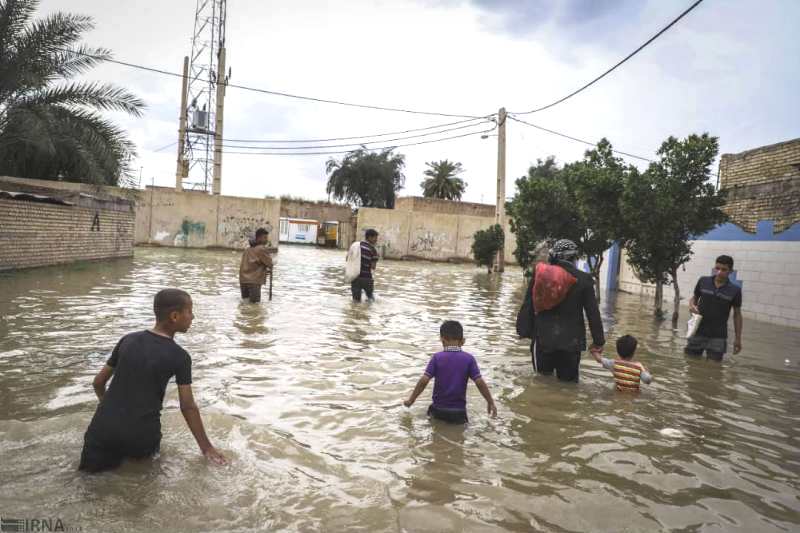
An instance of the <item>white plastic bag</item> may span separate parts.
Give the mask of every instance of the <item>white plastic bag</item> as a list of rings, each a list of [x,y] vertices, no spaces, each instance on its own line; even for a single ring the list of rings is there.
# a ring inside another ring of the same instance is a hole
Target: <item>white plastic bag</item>
[[[345,278],[346,282],[350,283],[360,275],[361,269],[361,242],[356,240],[350,247],[347,252],[345,268]]]
[[[686,337],[687,339],[695,335],[700,325],[702,319],[702,315],[696,314],[690,312],[690,316],[687,325],[687,332]]]

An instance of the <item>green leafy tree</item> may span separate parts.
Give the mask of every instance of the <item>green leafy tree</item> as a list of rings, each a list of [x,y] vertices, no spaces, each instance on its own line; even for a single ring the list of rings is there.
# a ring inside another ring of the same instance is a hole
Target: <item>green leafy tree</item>
[[[344,201],[352,205],[367,207],[390,208],[394,207],[397,192],[403,188],[405,180],[403,169],[405,165],[404,155],[393,153],[391,148],[373,152],[363,147],[346,154],[340,162],[332,158],[326,162],[326,171],[329,176],[326,192],[337,200]]]
[[[478,231],[474,234],[472,248],[473,256],[478,266],[486,266],[490,274],[498,252],[504,245],[504,235],[501,227],[498,223],[486,229]]]
[[[90,17],[59,12],[33,21],[33,16],[39,4],[38,0],[0,0],[0,174],[49,179],[61,179],[113,185],[132,180],[129,162],[135,155],[135,147],[123,130],[101,116],[100,111],[120,111],[139,117],[144,107],[143,101],[121,88],[106,84],[69,81],[111,57],[109,50],[77,44],[83,34],[95,27]]]
[[[517,180],[517,193],[509,205],[508,211],[511,217],[511,226],[517,237],[517,248],[514,253],[520,265],[527,269],[533,260],[532,253],[540,242],[566,238],[575,242],[582,257],[586,257],[595,283],[596,296],[600,299],[599,276],[603,261],[603,254],[622,234],[622,227],[619,202],[623,189],[624,177],[635,170],[613,155],[613,147],[606,139],[602,139],[595,148],[586,152],[583,160],[559,168],[552,156],[544,161],[538,160],[536,165],[530,168],[527,176]]]
[[[655,284],[655,316],[663,317],[663,285],[672,283],[674,290],[673,323],[678,320],[680,297],[678,269],[690,260],[692,253],[690,241],[693,237],[707,232],[727,219],[721,208],[724,204],[724,198],[711,182],[711,166],[718,152],[718,139],[705,133],[701,135],[694,134],[682,140],[670,136],[658,149],[659,161],[652,163],[644,173],[631,173],[627,176],[621,203],[623,219],[627,221],[624,240],[629,262],[642,281]]]
[[[424,171],[424,175],[428,177],[420,184],[423,190],[423,196],[427,198],[434,198],[450,200],[460,200],[466,188],[465,182],[456,176],[464,171],[460,162],[452,162],[447,159],[435,162],[427,162],[426,164],[429,168]]]
[[[528,175],[516,180],[517,192],[512,200],[508,202],[506,211],[510,218],[510,227],[516,238],[516,247],[514,254],[519,265],[527,272],[535,258],[535,250],[539,247],[541,242],[548,239],[548,231],[542,231],[544,227],[560,226],[552,232],[560,233],[571,225],[571,213],[559,209],[567,203],[559,198],[566,193],[558,184],[557,180],[561,170],[557,164],[554,157],[550,156],[545,160],[537,159],[537,163],[529,168]],[[554,209],[548,210],[543,208],[548,202]]]

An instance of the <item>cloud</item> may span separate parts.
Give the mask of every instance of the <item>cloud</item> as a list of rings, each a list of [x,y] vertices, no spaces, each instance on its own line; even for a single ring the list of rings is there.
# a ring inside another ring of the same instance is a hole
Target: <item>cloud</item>
[[[580,42],[601,43],[617,33],[621,27],[635,23],[642,8],[643,2],[636,0],[562,0],[557,2],[553,0],[467,0],[483,13],[483,21],[489,29],[508,33],[516,37],[524,38],[535,37],[541,33],[558,34],[559,39],[581,37]]]
[[[647,39],[688,6],[688,1],[579,1],[395,0],[379,3],[363,0],[343,2],[239,0],[229,3],[228,56],[234,83],[331,99],[454,113],[487,114],[503,106],[512,111],[523,111],[553,101],[599,74]],[[795,137],[800,116],[795,90],[800,84],[800,48],[794,21],[800,19],[800,2],[755,3],[748,0],[705,2],[631,61],[583,93],[547,111],[526,117],[530,122],[592,141],[607,136],[617,148],[651,157],[664,138],[705,131],[719,136],[722,152],[734,152]],[[423,127],[456,119],[363,110],[229,89],[226,101],[225,138],[283,138],[308,139],[348,136]],[[134,11],[127,5],[91,0],[43,0],[40,11],[65,10],[93,15],[98,25],[85,42],[111,48],[117,58],[177,72],[190,49],[195,1],[139,0]],[[145,99],[149,109],[141,119],[112,115],[138,143],[143,176],[165,186],[174,183],[175,155],[172,147],[156,154],[153,150],[176,140],[181,80],[108,64],[94,70],[89,78],[117,83]],[[325,156],[262,156],[225,154],[222,193],[252,196],[291,194],[325,199]],[[419,194],[425,162],[446,158],[463,164],[468,187],[464,200],[494,202],[497,140],[475,137],[399,149],[407,160],[405,194]],[[581,158],[586,146],[512,122],[508,123],[507,190],[513,194],[513,179],[526,173],[528,165],[551,154],[563,162]]]

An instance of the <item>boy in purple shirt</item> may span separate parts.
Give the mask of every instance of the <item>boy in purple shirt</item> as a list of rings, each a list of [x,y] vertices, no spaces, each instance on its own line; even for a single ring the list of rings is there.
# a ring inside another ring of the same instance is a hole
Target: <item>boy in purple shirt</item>
[[[482,378],[475,358],[470,354],[461,350],[464,342],[462,325],[456,321],[445,321],[440,328],[440,336],[444,351],[436,353],[432,356],[423,375],[419,380],[409,398],[403,404],[409,408],[424,390],[431,378],[435,379],[433,394],[433,402],[428,409],[428,415],[447,422],[456,423],[468,423],[466,408],[466,394],[468,379],[472,379],[487,403],[487,412],[492,416],[496,416],[497,410],[488,387]]]

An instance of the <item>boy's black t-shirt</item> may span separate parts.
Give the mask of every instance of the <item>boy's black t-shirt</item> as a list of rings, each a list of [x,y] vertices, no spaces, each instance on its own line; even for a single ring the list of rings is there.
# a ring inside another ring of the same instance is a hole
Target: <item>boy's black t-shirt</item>
[[[124,419],[131,424],[153,422],[158,422],[167,384],[174,375],[177,385],[191,384],[191,356],[172,339],[147,331],[142,331],[126,335],[118,342],[106,364],[114,368],[114,373],[110,384],[97,410],[96,417],[110,416]]]

